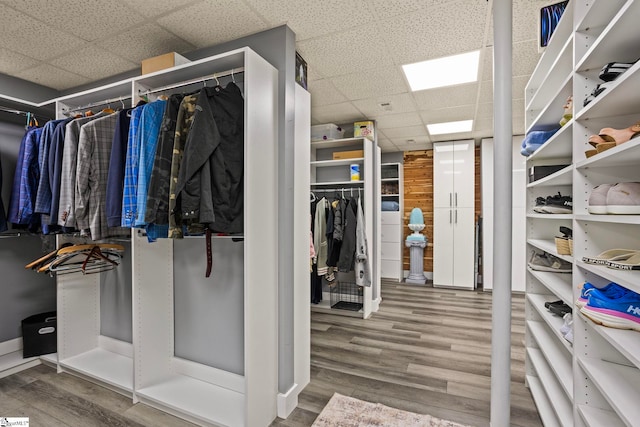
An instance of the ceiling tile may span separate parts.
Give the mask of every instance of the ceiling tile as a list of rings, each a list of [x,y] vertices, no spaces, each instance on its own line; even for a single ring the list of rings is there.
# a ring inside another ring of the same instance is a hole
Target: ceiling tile
[[[354,101],[353,104],[368,117],[380,117],[387,114],[394,114],[411,112],[415,112],[416,109],[415,104],[410,94],[406,93],[404,94],[399,94]],[[379,103],[391,103],[393,110],[390,112],[383,111]]]
[[[114,54],[96,46],[88,45],[83,48],[72,53],[62,56],[50,61],[52,65],[86,77],[92,80],[96,80],[137,68],[139,64],[124,59]]]
[[[390,114],[382,115],[378,117],[371,116],[370,118],[376,120],[377,128],[382,130],[387,129],[404,127],[413,126],[422,126],[423,124],[419,114],[413,112],[408,113],[396,114]]]
[[[84,0],[65,0],[62,6],[59,2],[47,0],[32,0],[26,1],[15,0],[6,2],[12,7],[34,17],[50,26],[75,35],[87,41],[91,41],[116,35],[122,29],[143,23],[144,18],[126,6],[115,1],[97,2],[88,3]]]
[[[151,1],[133,0],[119,0],[140,14],[146,17],[155,17],[169,12],[175,10],[183,9],[187,4],[195,2],[192,0],[155,0]]]
[[[49,64],[43,64],[33,68],[19,72],[15,74],[17,77],[59,90],[62,90],[81,85],[89,82],[89,79],[69,72],[53,66]]]
[[[462,105],[466,105],[475,104],[477,98],[479,83],[470,83],[461,85],[432,89],[412,93],[419,109],[420,110],[431,110]]]
[[[316,69],[312,67],[307,69],[308,82],[315,80],[318,80],[324,78],[315,70]]]
[[[391,59],[384,48],[383,37],[377,28],[367,25],[354,28],[347,31],[317,38],[303,41],[297,43],[298,49],[305,60],[315,68],[318,73],[325,77],[330,77],[360,72],[367,70],[393,66]]]
[[[399,15],[406,14],[420,10],[422,10],[432,6],[446,3],[452,0],[374,0],[370,0],[369,4],[377,19],[387,19]]]
[[[475,112],[475,104],[469,105],[424,111],[420,111],[420,116],[425,124],[441,123],[445,122],[465,120],[473,119]]]
[[[243,2],[232,0],[219,0],[214,2],[210,1],[196,4],[165,16],[156,20],[160,25],[187,41],[198,47],[207,47],[267,29],[267,25]]]
[[[513,44],[513,76],[530,76],[537,64],[540,58],[537,48],[537,44],[535,40],[531,41],[527,41]]]
[[[0,26],[0,46],[35,59],[46,60],[76,47],[83,43],[80,39],[62,31],[53,28],[45,24],[38,20],[4,5],[0,5],[0,16],[2,16],[2,26]]]
[[[298,41],[309,39],[349,29],[353,27],[372,22],[375,18],[365,0],[331,0],[315,1],[311,0],[294,2],[282,1],[244,0],[273,27],[286,24],[295,32]]]
[[[330,78],[338,90],[339,90],[350,100],[355,100],[369,98],[383,95],[387,95],[403,93],[408,91],[408,87],[404,79],[402,69],[397,66],[391,67],[372,69],[365,72],[361,72]]]
[[[334,104],[322,106],[314,107],[313,112],[313,116],[318,124],[333,123],[344,123],[352,121],[356,121],[367,118],[351,103],[349,102],[343,102],[345,103]]]
[[[9,50],[8,49],[0,48],[0,73],[10,74],[29,68],[33,67],[39,64],[37,60]]]
[[[424,10],[394,17],[385,22],[381,22],[377,29],[384,38],[385,43],[392,55],[395,64],[400,65],[478,49],[483,45],[484,28],[488,6],[488,2],[480,1],[465,1],[461,2],[450,2]]]
[[[396,147],[398,147],[398,150],[404,152],[409,151],[428,150],[433,148],[433,144],[430,140],[426,142],[418,142],[411,144],[396,144]]]
[[[414,140],[419,137],[427,137],[428,133],[425,126],[420,125],[418,126],[411,126],[395,128],[391,128],[385,129],[384,133],[387,137],[393,141],[399,139],[405,139],[405,143],[409,138]]]
[[[513,14],[513,34],[512,38],[513,42],[519,42],[527,40],[536,40],[538,36],[539,14],[540,8],[549,4],[549,0],[515,0],[512,2],[513,6],[512,12]],[[493,20],[491,17],[487,40],[493,45]]]
[[[144,59],[170,52],[176,52],[181,53],[194,49],[194,46],[176,36],[154,23],[150,23],[143,26],[129,30],[110,38],[96,42],[97,45],[124,58],[139,64]]]
[[[332,82],[326,79],[322,79],[318,80],[313,80],[308,82],[309,91],[311,92],[311,103],[312,107],[339,103],[348,101],[346,97],[339,92],[332,83]]]
[[[471,132],[466,132],[449,134],[433,135],[432,134],[431,138],[433,142],[452,141],[467,139],[473,138],[472,134],[476,131]]]

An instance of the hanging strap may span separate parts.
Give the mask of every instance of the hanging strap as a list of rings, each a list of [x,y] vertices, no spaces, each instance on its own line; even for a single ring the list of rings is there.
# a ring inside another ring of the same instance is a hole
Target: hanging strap
[[[212,269],[212,252],[211,231],[207,226],[206,231],[206,246],[207,264],[205,277],[209,279]]]

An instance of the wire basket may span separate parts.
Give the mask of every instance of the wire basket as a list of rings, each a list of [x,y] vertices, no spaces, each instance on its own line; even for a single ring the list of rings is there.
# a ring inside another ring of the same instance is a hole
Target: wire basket
[[[340,309],[352,311],[358,311],[362,309],[363,305],[363,295],[362,288],[353,282],[338,281],[335,286],[330,287],[330,304],[332,309]]]

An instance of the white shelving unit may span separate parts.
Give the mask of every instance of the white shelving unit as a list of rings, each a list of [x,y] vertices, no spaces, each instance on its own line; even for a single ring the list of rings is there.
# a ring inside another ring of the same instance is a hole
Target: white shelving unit
[[[381,273],[381,277],[402,281],[403,275],[402,257],[404,244],[403,239],[403,214],[404,210],[403,199],[403,165],[400,163],[385,163],[381,165],[381,179],[380,177],[381,191],[380,195],[383,208],[380,214],[381,216],[381,231],[380,235],[381,245],[381,257],[380,261]],[[393,204],[397,203],[397,210],[384,210],[385,202]]]
[[[544,302],[557,298],[573,306],[585,281],[601,287],[612,281],[640,293],[640,272],[621,271],[581,262],[583,255],[593,256],[612,248],[640,249],[640,215],[592,215],[588,213],[588,200],[592,189],[599,184],[640,181],[640,140],[632,140],[587,159],[584,151],[592,149],[587,139],[605,126],[623,130],[640,120],[640,98],[633,93],[640,88],[640,62],[636,64],[614,81],[609,88],[584,107],[583,101],[601,81],[598,75],[603,66],[611,62],[635,62],[640,56],[640,33],[636,30],[640,16],[640,2],[633,0],[575,0],[570,2],[550,44],[532,75],[525,92],[527,131],[556,123],[562,116],[562,108],[568,95],[573,94],[574,118],[527,159],[527,165],[570,164],[566,168],[528,185],[527,240],[528,250],[542,250],[556,255],[553,238],[562,224],[573,230],[574,256],[558,256],[574,265],[571,275],[528,270],[526,310],[527,382],[545,425],[590,426],[636,426],[640,417],[640,334],[635,331],[614,329],[595,324],[573,307],[573,346],[569,345],[558,330],[563,322],[544,308]],[[573,213],[566,215],[543,215],[532,212],[536,199],[559,192],[573,197]]]
[[[311,141],[310,146],[310,186],[317,198],[326,197],[330,199],[337,196],[341,197],[362,196],[366,235],[367,235],[373,286],[360,288],[362,295],[362,308],[358,311],[345,310],[331,307],[331,296],[330,291],[323,278],[323,300],[318,304],[310,304],[313,311],[325,312],[347,316],[367,318],[378,309],[381,300],[380,293],[380,280],[375,271],[379,263],[379,251],[375,250],[377,243],[376,225],[379,221],[378,212],[376,208],[379,204],[379,191],[380,186],[375,184],[375,178],[378,174],[380,169],[378,148],[375,142],[366,138],[346,138],[333,140]],[[334,153],[361,150],[364,156],[345,159],[334,159]],[[359,168],[359,179],[353,180],[351,176],[350,165],[357,164]],[[338,273],[337,280],[354,281],[353,273]],[[350,301],[352,296],[345,298]]]
[[[204,279],[204,240],[200,238],[184,239],[179,242],[164,238],[150,244],[142,233],[135,231],[131,238],[131,268],[133,327],[131,343],[102,335],[100,319],[100,275],[67,275],[58,277],[58,368],[97,382],[132,398],[201,425],[249,426],[267,425],[276,417],[278,398],[278,319],[277,228],[264,225],[277,223],[277,72],[275,68],[249,48],[242,48],[176,67],[60,98],[56,102],[58,115],[75,106],[121,97],[136,100],[139,95],[155,88],[176,85],[175,91],[186,90],[180,83],[235,69],[243,68],[244,74],[237,78],[244,97],[244,242],[214,237],[213,246],[214,270],[211,279]],[[185,336],[185,331],[201,338],[197,348],[185,348],[180,343],[198,341]],[[203,303],[189,305],[190,309],[178,316],[179,304],[194,299]],[[217,324],[225,325],[226,331],[217,333],[222,342],[210,342]],[[188,280],[173,279],[186,271],[193,271]],[[194,251],[186,260],[178,257],[185,251]],[[236,315],[225,315],[225,307]],[[163,92],[148,95],[152,99]]]

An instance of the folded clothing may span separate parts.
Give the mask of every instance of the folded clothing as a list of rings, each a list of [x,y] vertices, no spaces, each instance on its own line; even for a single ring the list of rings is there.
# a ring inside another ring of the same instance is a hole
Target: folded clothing
[[[394,201],[382,201],[381,204],[381,210],[384,211],[399,211],[399,203]]]
[[[551,130],[533,130],[528,133],[523,140],[521,154],[524,156],[529,156],[548,140],[556,133],[559,128],[555,128]]]

